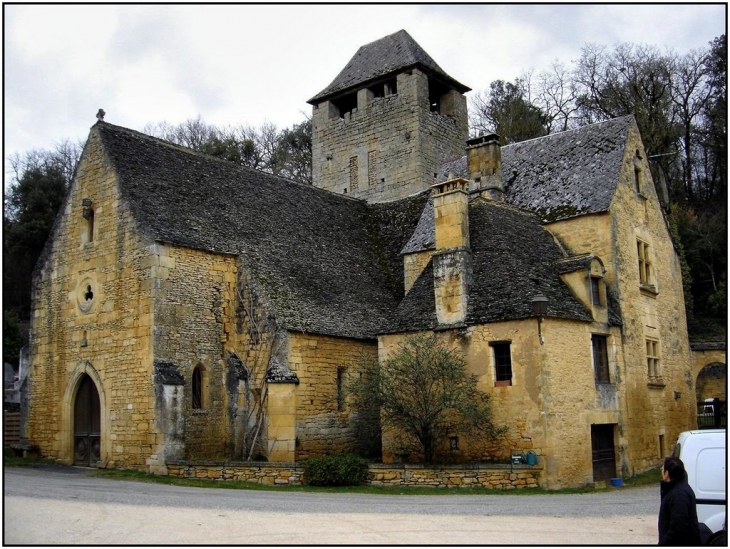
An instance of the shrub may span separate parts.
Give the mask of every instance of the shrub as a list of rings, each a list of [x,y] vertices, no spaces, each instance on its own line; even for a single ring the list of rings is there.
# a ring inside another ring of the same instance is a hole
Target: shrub
[[[344,486],[361,484],[367,479],[368,473],[367,460],[352,454],[336,454],[317,457],[306,460],[303,464],[304,470],[304,479],[306,484],[314,486]]]

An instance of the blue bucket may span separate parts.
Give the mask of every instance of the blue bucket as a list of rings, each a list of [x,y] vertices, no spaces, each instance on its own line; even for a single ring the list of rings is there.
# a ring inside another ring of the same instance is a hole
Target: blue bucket
[[[537,458],[536,454],[532,451],[528,451],[526,455],[526,464],[532,466],[536,465],[537,459]]]
[[[612,486],[617,487],[622,487],[623,485],[623,479],[621,478],[611,478],[610,481]]]

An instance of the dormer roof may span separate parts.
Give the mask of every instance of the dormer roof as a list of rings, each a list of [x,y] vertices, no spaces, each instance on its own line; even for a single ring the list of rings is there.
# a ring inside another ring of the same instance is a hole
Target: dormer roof
[[[470,88],[460,83],[448,75],[404,29],[395,33],[360,47],[345,67],[327,87],[309,100],[309,104],[316,104],[324,100],[362,86],[366,82],[386,77],[413,67],[418,67],[426,73],[439,79],[461,93],[468,92]]]
[[[592,322],[592,315],[572,294],[569,288],[560,278],[560,263],[562,253],[547,230],[540,223],[537,217],[506,204],[477,198],[469,203],[469,223],[473,273],[465,323],[471,325],[523,319],[533,317],[531,299],[540,292],[549,298],[548,317]],[[389,332],[432,330],[438,327],[435,309],[433,262],[429,262],[395,312]],[[428,206],[424,216],[433,219],[432,208]]]

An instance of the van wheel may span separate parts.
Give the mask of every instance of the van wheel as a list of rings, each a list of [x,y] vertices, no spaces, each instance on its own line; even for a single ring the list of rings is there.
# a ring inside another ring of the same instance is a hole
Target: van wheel
[[[720,530],[712,535],[708,540],[707,545],[712,546],[723,546],[728,547],[727,536],[727,532],[724,530]]]

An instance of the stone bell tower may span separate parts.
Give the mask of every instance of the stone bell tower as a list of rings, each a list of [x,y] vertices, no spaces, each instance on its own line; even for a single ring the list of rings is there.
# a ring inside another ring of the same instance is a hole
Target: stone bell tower
[[[463,156],[468,130],[466,99],[463,94],[471,89],[447,75],[404,29],[396,33],[361,47],[346,66],[329,86],[308,101],[313,107],[312,127],[313,183],[320,188],[373,202],[382,202],[401,198],[429,188],[433,183],[443,161]]]

